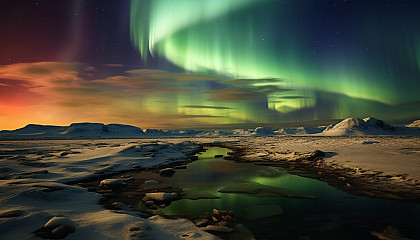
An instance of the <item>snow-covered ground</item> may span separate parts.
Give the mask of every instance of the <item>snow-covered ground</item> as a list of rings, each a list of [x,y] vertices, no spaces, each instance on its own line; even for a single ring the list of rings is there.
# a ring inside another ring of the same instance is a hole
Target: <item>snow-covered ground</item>
[[[343,190],[368,196],[420,202],[420,137],[410,136],[307,136],[275,136],[259,138],[240,137],[234,140],[227,138],[218,140],[223,146],[242,150],[240,161],[251,162],[259,164],[283,167],[299,174],[320,179]],[[326,155],[320,160],[312,157],[316,150],[322,151]],[[300,169],[306,169],[303,173]]]
[[[102,196],[77,186],[67,185],[66,183],[115,173],[140,167],[150,167],[171,164],[188,160],[189,156],[197,150],[197,145],[187,141],[178,141],[167,142],[144,140],[85,140],[46,140],[42,141],[30,141],[0,142],[0,239],[31,239],[35,236],[33,232],[42,227],[53,217],[63,217],[74,224],[75,231],[69,234],[65,239],[215,239],[215,237],[197,228],[191,221],[183,219],[173,220],[165,219],[157,216],[147,219],[139,217],[139,214],[129,209],[117,211],[104,209],[98,202]]]
[[[244,129],[227,132],[216,131],[210,132],[186,130],[168,131],[149,130],[143,131],[136,127],[113,124],[108,125],[87,123],[70,125],[66,127],[31,125],[15,131],[1,131],[0,138],[61,138],[65,140],[0,140],[0,239],[33,239],[35,231],[41,228],[54,217],[64,217],[52,219],[53,223],[62,224],[56,231],[71,231],[65,239],[214,239],[215,237],[197,228],[191,221],[183,219],[172,220],[160,217],[144,218],[124,205],[121,210],[106,210],[98,202],[101,196],[85,189],[68,183],[100,177],[110,176],[124,171],[141,168],[160,167],[188,161],[189,157],[204,143],[226,143],[231,146],[247,149],[244,159],[263,159],[274,162],[281,160],[292,161],[304,153],[320,150],[326,153],[323,164],[340,170],[347,169],[355,176],[362,176],[368,179],[372,176],[383,176],[387,183],[401,185],[416,193],[420,191],[420,138],[415,136],[420,134],[417,122],[405,127],[396,127],[379,120],[370,118],[364,119],[353,118],[344,120],[334,126],[323,127],[284,129],[275,130],[268,128]],[[184,136],[184,138],[168,138],[168,136]],[[80,139],[80,138],[110,138],[108,139]],[[129,136],[137,139],[120,139]],[[65,138],[79,138],[77,141]],[[159,139],[163,134],[165,138]]]

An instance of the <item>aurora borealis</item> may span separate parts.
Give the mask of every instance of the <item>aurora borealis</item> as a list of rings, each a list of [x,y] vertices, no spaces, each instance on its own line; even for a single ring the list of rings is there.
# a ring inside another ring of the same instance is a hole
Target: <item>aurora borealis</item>
[[[67,124],[84,121],[109,123],[115,122],[135,125],[144,128],[195,128],[225,124],[247,124],[251,126],[294,121],[304,121],[372,116],[389,121],[409,121],[420,118],[420,4],[416,1],[319,1],[239,0],[145,0],[119,1],[67,0],[59,1],[45,0],[15,1],[1,1],[0,80],[0,129],[13,129],[30,123],[49,124]]]

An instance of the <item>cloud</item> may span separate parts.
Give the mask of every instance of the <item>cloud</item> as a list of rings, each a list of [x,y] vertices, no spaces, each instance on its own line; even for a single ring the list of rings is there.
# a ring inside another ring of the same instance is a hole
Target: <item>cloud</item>
[[[30,82],[26,80],[16,80],[0,79],[0,105],[17,106],[26,106],[35,105],[44,99],[43,95],[30,90],[37,87],[37,86]]]
[[[124,67],[124,65],[122,64],[104,64],[105,66],[112,67]]]
[[[78,63],[49,62],[37,62],[35,63],[23,63],[1,66],[0,67],[0,77],[1,79],[25,81],[28,88],[36,88],[45,87],[60,86],[64,85],[69,86],[74,86],[78,85],[81,80],[78,75],[78,69],[82,66]]]
[[[166,115],[169,119],[172,118],[178,119],[191,118],[219,118],[222,116],[208,115],[195,115],[183,114],[179,114],[177,115]],[[162,116],[162,117],[166,117],[164,116]]]
[[[231,102],[247,100],[257,97],[260,94],[257,94],[249,89],[243,88],[227,88],[229,89],[211,90],[202,91],[203,93],[213,95],[212,97],[206,99],[209,101]]]
[[[150,75],[163,73],[167,73],[166,71],[155,69],[132,69],[134,70],[130,70],[126,71],[126,73],[136,75]]]
[[[105,72],[82,63],[38,62],[0,66],[0,105],[2,113],[0,117],[0,129],[19,127],[28,123],[67,125],[73,122],[87,121],[108,123],[115,122],[135,125],[145,128],[192,128],[200,126],[224,124],[236,124],[250,122],[276,122],[280,119],[292,120],[301,116],[307,117],[315,114],[315,108],[305,102],[309,97],[297,90],[285,87],[284,80],[272,78],[262,79],[230,79],[218,76],[192,75],[185,73],[172,73],[160,70],[146,69],[109,71]],[[268,106],[275,101],[295,102],[303,98],[302,104],[294,104],[291,112],[278,112],[279,106]],[[327,99],[317,111],[325,115],[337,108],[327,107],[331,100]],[[314,97],[319,103],[320,97]]]
[[[79,63],[47,62],[37,62],[33,63],[23,63],[0,66],[0,105],[8,106],[0,118],[0,128],[16,128],[18,123],[65,124],[80,121],[115,122],[151,127],[183,125],[186,118],[189,125],[204,124],[212,119],[224,118],[216,114],[179,112],[181,106],[209,109],[205,104],[189,105],[187,99],[192,99],[201,95],[201,91],[209,86],[207,79],[215,79],[210,76],[192,75],[168,72],[159,70],[147,69],[130,70],[116,74],[107,71],[108,76],[98,77],[105,74],[93,67]],[[229,109],[225,107],[211,107],[213,109]],[[12,121],[17,117],[21,121]],[[194,81],[192,79],[204,79]]]
[[[214,80],[221,80],[225,79],[220,77],[207,75],[202,75],[187,73],[174,73],[161,70],[151,69],[135,69],[133,70],[129,70],[125,72],[127,73],[136,76],[142,76],[157,80],[188,81],[193,81]]]
[[[235,109],[230,107],[215,106],[211,106],[195,105],[186,105],[182,107],[187,108],[203,109]]]
[[[263,84],[271,84],[271,85],[280,83],[284,82],[284,80],[280,78],[263,78],[261,79],[237,79],[229,80],[225,81],[225,83],[230,84],[244,84],[248,85]]]
[[[230,102],[243,101],[248,101],[265,100],[268,94],[277,93],[281,93],[291,91],[291,89],[281,88],[283,87],[277,86],[268,85],[266,86],[261,86],[239,87],[234,87],[216,90],[206,90],[202,93],[214,95],[206,100],[210,101]]]
[[[98,79],[91,81],[94,83],[111,85],[115,87],[136,88],[141,88],[154,87],[168,85],[172,83],[168,81],[160,81],[153,79],[145,77],[141,77],[121,76],[112,76],[102,79]]]
[[[122,91],[135,94],[144,93],[174,93],[189,92],[197,89],[193,87],[187,87],[176,81],[172,80],[160,80],[149,78],[146,76],[113,76],[102,79],[97,79],[90,82],[97,84],[112,87],[114,91],[116,87],[121,89]]]

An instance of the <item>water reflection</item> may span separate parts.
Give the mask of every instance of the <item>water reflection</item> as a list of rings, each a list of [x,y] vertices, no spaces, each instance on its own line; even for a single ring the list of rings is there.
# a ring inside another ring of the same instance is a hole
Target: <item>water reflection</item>
[[[420,238],[420,230],[417,225],[420,221],[420,204],[398,202],[354,196],[336,189],[321,181],[290,174],[283,170],[267,166],[257,166],[251,163],[239,163],[218,158],[214,158],[215,155],[227,155],[229,149],[213,147],[199,155],[199,160],[189,164],[186,169],[180,169],[170,178],[162,178],[156,174],[150,177],[154,179],[168,183],[186,190],[204,191],[219,197],[219,199],[206,199],[194,200],[184,199],[173,202],[167,207],[156,210],[169,215],[187,215],[198,216],[202,214],[211,212],[213,208],[225,210],[233,210],[235,220],[243,224],[253,232],[258,239],[295,239],[306,236],[310,239],[371,239],[370,231],[382,231],[388,226],[392,226],[399,230],[404,237]],[[317,196],[317,200],[300,199],[281,197],[269,197],[259,198],[246,196],[238,194],[222,193],[217,191],[227,186],[239,181],[249,181]],[[283,214],[259,219],[257,221],[247,213],[251,209],[262,205],[277,206],[283,208]],[[140,202],[139,209],[145,209]]]

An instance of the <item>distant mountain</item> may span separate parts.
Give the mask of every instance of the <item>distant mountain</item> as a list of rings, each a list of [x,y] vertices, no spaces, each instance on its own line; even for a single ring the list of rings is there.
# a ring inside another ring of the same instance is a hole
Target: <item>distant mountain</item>
[[[116,124],[110,124],[106,125],[101,123],[74,123],[69,126],[54,126],[30,124],[20,129],[9,131],[8,130],[0,131],[0,138],[3,139],[70,139],[93,138],[135,138],[140,137],[145,134],[141,128],[128,125]]]
[[[72,123],[68,128],[65,134],[70,137],[76,138],[81,137],[81,138],[88,137],[110,137],[119,138],[138,137],[144,134],[141,128],[136,127],[128,125],[116,124],[111,124],[105,125],[101,123]]]
[[[418,135],[417,133],[408,128],[404,127],[396,127],[387,123],[382,120],[377,119],[370,117],[362,119],[358,118],[349,118],[345,119],[337,124],[328,126],[320,135],[336,136],[353,135]]]
[[[323,126],[318,126],[320,127],[306,127],[288,128],[283,128],[276,131],[278,133],[284,135],[300,135],[315,134],[320,133],[327,127]]]
[[[189,130],[170,130],[166,131],[158,129],[147,129],[143,131],[142,129],[134,126],[119,124],[85,123],[74,123],[69,126],[55,126],[30,124],[22,128],[14,130],[6,130],[0,131],[0,139],[84,139],[107,138],[150,138],[173,137],[207,137],[230,136],[246,136],[250,137],[255,136],[294,135],[338,136],[351,135],[407,135],[420,136],[420,120],[415,121],[405,127],[395,127],[381,120],[373,118],[367,118],[363,119],[357,118],[348,118],[334,125],[314,127],[309,127],[283,128],[277,130],[267,127],[261,127],[245,129],[237,129],[230,131],[211,131]]]
[[[420,120],[416,120],[411,123],[407,125],[406,126],[406,127],[419,128],[420,128]]]

